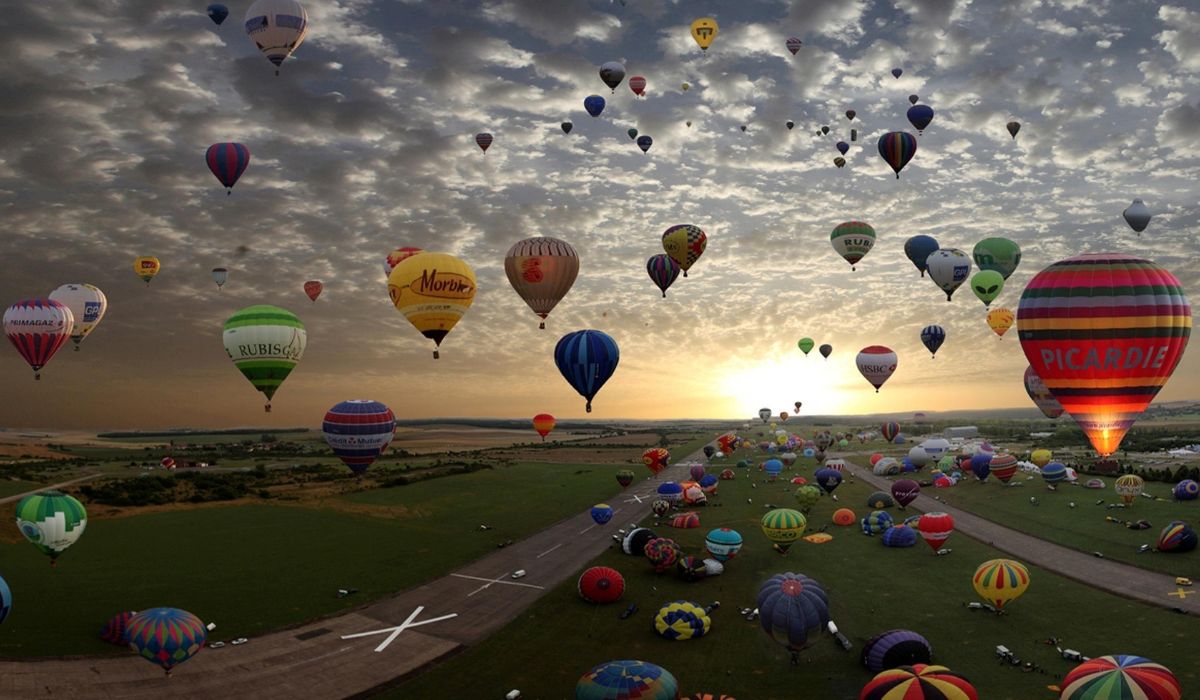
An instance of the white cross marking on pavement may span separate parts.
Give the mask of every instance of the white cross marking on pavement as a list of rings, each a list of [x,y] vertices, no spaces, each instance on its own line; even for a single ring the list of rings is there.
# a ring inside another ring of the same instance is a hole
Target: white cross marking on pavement
[[[414,623],[415,618],[423,611],[424,606],[418,606],[403,623],[397,626],[380,630],[341,636],[343,640],[392,632],[386,639],[375,648],[374,652],[382,652],[406,629],[444,620],[455,617],[459,614],[454,613]]]
[[[486,582],[484,585],[469,593],[467,597],[471,597],[477,593],[488,588],[494,583],[534,588],[540,590],[544,590],[543,586],[504,580],[504,574],[494,579],[490,579],[479,577],[466,575],[455,573],[449,575],[461,578]]]
[[[636,502],[640,504],[642,503],[642,497],[637,495],[633,495],[631,499],[624,501],[626,503],[631,503]]]

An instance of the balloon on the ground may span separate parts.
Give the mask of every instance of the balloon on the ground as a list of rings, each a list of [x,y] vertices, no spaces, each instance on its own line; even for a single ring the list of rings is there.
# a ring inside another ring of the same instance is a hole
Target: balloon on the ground
[[[611,506],[605,503],[600,503],[593,506],[589,512],[592,519],[598,525],[602,525],[608,523],[613,518],[614,510]]]
[[[922,537],[935,553],[943,546],[953,532],[954,526],[954,520],[952,516],[943,512],[929,512],[920,516],[917,527]]]
[[[908,453],[908,457],[915,467],[919,468],[923,467],[929,462],[930,456],[923,446],[918,445],[911,448]]]
[[[1060,462],[1052,461],[1041,468],[1041,475],[1044,481],[1047,485],[1052,486],[1066,479],[1067,473],[1065,465]]]
[[[1123,217],[1132,230],[1139,234],[1146,229],[1152,218],[1151,212],[1141,199],[1134,199],[1130,206],[1125,209],[1122,213]]]
[[[1131,655],[1109,655],[1084,661],[1066,674],[1061,683],[1060,700],[1121,700],[1134,697],[1139,700],[1180,700],[1182,696],[1182,687],[1173,673],[1164,666],[1142,657]]]
[[[1184,553],[1196,549],[1198,539],[1195,531],[1186,521],[1176,520],[1171,522],[1165,527],[1161,531],[1156,544],[1157,551],[1173,553]]]
[[[1179,501],[1183,501],[1196,500],[1200,493],[1200,483],[1191,479],[1184,479],[1179,482],[1173,487],[1172,492],[1174,498]]]
[[[890,514],[882,510],[874,510],[867,516],[862,519],[861,524],[862,530],[864,534],[873,535],[882,533],[894,526],[894,521]]]
[[[735,557],[743,546],[743,538],[737,531],[726,527],[722,527],[710,531],[706,536],[705,545],[708,552],[720,562],[724,562]]]
[[[884,530],[881,539],[883,545],[888,547],[899,548],[905,548],[914,546],[917,540],[917,535],[915,529],[901,525],[891,527]]]
[[[1116,492],[1126,504],[1130,504],[1143,492],[1144,486],[1144,480],[1140,476],[1133,474],[1126,474],[1116,479],[1114,486]]]
[[[1001,610],[1009,603],[1022,595],[1029,586],[1030,576],[1026,567],[1019,562],[1008,559],[994,559],[986,562],[977,567],[972,580],[975,590],[984,601]]]
[[[681,579],[688,582],[694,582],[704,579],[708,574],[708,570],[703,559],[692,556],[683,556],[677,561],[676,568],[677,572]]]
[[[822,491],[817,487],[812,485],[805,485],[798,487],[794,494],[801,512],[807,513],[820,500]]]
[[[124,611],[114,616],[107,621],[101,629],[100,636],[101,640],[117,646],[127,647],[129,642],[128,635],[128,626],[129,622],[136,613],[136,611]]]
[[[857,517],[853,511],[847,508],[841,508],[834,512],[832,519],[833,523],[840,526],[851,526],[857,521]]]
[[[1003,307],[999,307],[989,311],[986,318],[987,324],[996,335],[1001,337],[1011,328],[1015,321],[1015,315],[1010,309]]]
[[[691,512],[676,514],[668,524],[672,527],[680,529],[690,529],[700,527],[700,520],[698,514]]]
[[[576,250],[567,242],[552,237],[532,237],[517,242],[507,251],[504,262],[505,272],[511,285],[518,295],[541,320],[539,327],[544,329],[547,316],[572,288],[578,274],[579,260]]]
[[[872,248],[875,242],[876,236],[874,229],[867,223],[859,221],[847,221],[836,226],[831,233],[831,243],[834,249],[850,264],[852,271],[856,269],[855,264],[861,260]]]
[[[917,148],[917,140],[912,134],[905,132],[888,132],[880,137],[877,144],[879,154],[895,172],[897,180],[899,178],[900,172],[915,155]]]
[[[792,573],[781,573],[773,576],[763,583],[759,590],[756,601],[762,628],[771,638],[795,654],[808,647],[816,638],[826,630],[830,621],[828,597],[818,582],[802,574]]]
[[[990,473],[1003,483],[1007,484],[1016,472],[1018,467],[1018,461],[1015,456],[1008,454],[994,454],[991,458],[989,465]]]
[[[856,364],[863,377],[874,387],[877,394],[881,387],[896,370],[898,362],[895,352],[884,346],[875,345],[862,348],[856,358]]]
[[[865,644],[860,656],[861,662],[871,671],[877,673],[883,670],[907,665],[931,663],[932,657],[932,650],[928,641],[918,633],[903,629],[894,629],[879,633]],[[898,531],[908,528],[893,528]]]
[[[466,262],[454,256],[442,253],[423,252],[403,260],[395,266],[388,278],[388,293],[396,309],[425,337],[435,342],[433,357],[438,358],[441,343],[472,305],[477,289],[475,274]]]
[[[658,447],[649,448],[643,452],[642,457],[643,464],[654,474],[657,474],[667,467],[670,459],[670,452],[666,448]]]
[[[645,545],[657,537],[655,533],[647,528],[639,527],[630,530],[622,540],[622,551],[628,555],[632,555],[643,556]]]
[[[3,316],[3,326],[8,339],[33,370],[35,379],[40,379],[40,371],[69,339],[75,326],[75,317],[67,305],[52,299],[27,299],[15,303],[6,310]]]
[[[677,641],[682,641],[701,637],[711,629],[711,620],[705,608],[689,601],[677,600],[662,606],[655,615],[654,622],[656,632],[665,639]]]
[[[10,587],[4,579],[0,576],[0,624],[2,624],[11,611],[13,599]]]
[[[52,567],[56,564],[57,558],[80,538],[87,526],[87,513],[82,503],[73,497],[60,491],[48,490],[26,496],[19,501],[15,511],[16,525],[23,536],[44,554],[50,557]]]
[[[223,330],[223,343],[229,358],[256,390],[264,394],[267,400],[265,410],[270,411],[273,396],[300,361],[306,348],[307,336],[304,324],[292,313],[279,307],[267,305],[256,305],[241,309],[226,321]]]
[[[786,554],[792,544],[802,536],[807,524],[806,519],[803,514],[795,510],[786,508],[779,508],[768,512],[761,520],[761,529],[766,537],[780,553]]]
[[[615,602],[622,597],[625,587],[625,582],[622,575],[616,570],[606,566],[594,566],[584,571],[577,583],[577,589],[580,596],[585,601],[596,604],[605,604]]]
[[[644,546],[643,553],[647,559],[654,567],[656,573],[662,573],[673,567],[681,553],[679,546],[670,538],[655,538],[648,541]]]
[[[677,700],[680,696],[677,682],[674,676],[663,668],[647,662],[635,660],[616,660],[597,665],[583,675],[577,683],[575,691],[575,700]]]
[[[130,649],[143,658],[162,667],[168,675],[176,665],[186,661],[203,649],[207,636],[207,628],[199,618],[189,612],[175,608],[159,607],[140,612],[130,619],[127,633]]]
[[[244,20],[244,26],[247,36],[253,41],[260,52],[277,68],[276,75],[283,61],[290,57],[306,38],[308,27],[307,12],[297,0],[256,0],[247,10]]]
[[[333,452],[356,475],[362,475],[386,449],[393,438],[396,424],[392,410],[380,402],[360,399],[340,402],[331,408],[325,415],[322,428],[325,440]]]
[[[920,486],[916,481],[909,479],[900,479],[892,483],[891,490],[892,496],[902,509],[914,501],[920,493]]]
[[[858,700],[979,700],[979,694],[966,678],[941,665],[928,665],[919,663],[912,666],[903,666],[882,671],[866,684],[860,693]]]
[[[831,495],[842,482],[843,478],[842,472],[833,468],[825,467],[815,472],[814,476],[818,484],[826,493]]]
[[[988,452],[981,452],[972,456],[970,460],[970,468],[975,477],[981,482],[985,482],[991,471],[990,466],[993,454]]]
[[[613,374],[619,362],[620,352],[615,340],[602,331],[592,330],[580,330],[563,336],[557,343],[554,354],[555,362],[560,372],[567,381],[586,401],[585,410],[590,413],[592,408],[592,400]]]
[[[680,224],[669,227],[662,235],[662,244],[665,251],[680,267],[683,271],[684,277],[688,277],[688,271],[698,260],[705,251],[707,243],[707,237],[704,231],[697,226],[690,224]]]
[[[943,248],[936,251],[927,257],[926,264],[930,278],[946,293],[948,303],[956,289],[967,281],[971,268],[971,260],[963,251],[956,249],[947,249]]]
[[[1021,261],[1021,251],[1019,245],[1008,239],[1000,237],[991,237],[979,241],[974,247],[972,256],[975,264],[981,271],[994,271],[1000,273],[1006,281],[1012,274]]]
[[[926,235],[915,235],[906,240],[904,250],[906,256],[920,272],[924,278],[927,268],[927,262],[930,255],[939,250],[939,244],[933,237]]]
[[[1083,255],[1057,262],[1040,272],[1026,285],[1018,310],[1018,333],[1027,359],[1053,395],[1079,425],[1101,457],[1105,459],[1118,449],[1125,434],[1169,379],[1181,359],[1191,332],[1191,307],[1177,277],[1147,259],[1122,254],[1104,253]]]

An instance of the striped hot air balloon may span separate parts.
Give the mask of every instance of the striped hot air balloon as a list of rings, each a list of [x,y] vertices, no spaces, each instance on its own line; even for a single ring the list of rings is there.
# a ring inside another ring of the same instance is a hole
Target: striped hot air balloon
[[[17,526],[23,536],[51,559],[51,565],[55,566],[58,557],[81,537],[87,525],[87,513],[83,504],[68,494],[51,490],[28,495],[19,501],[15,513]]]
[[[238,369],[267,400],[264,410],[270,412],[273,395],[303,357],[308,335],[303,324],[293,313],[275,306],[257,305],[241,309],[226,321],[223,332],[223,342],[228,355]]]
[[[324,438],[331,449],[355,475],[361,476],[386,449],[393,438],[396,424],[392,410],[380,402],[369,400],[347,400],[339,403],[329,409],[324,418],[323,425]]]
[[[605,333],[595,330],[581,330],[562,336],[555,347],[554,358],[559,371],[572,387],[586,399],[586,411],[590,413],[592,409],[591,401],[612,375],[619,364],[620,355],[618,345],[612,337]]]
[[[1080,664],[1068,673],[1061,684],[1060,700],[1123,700],[1131,697],[1140,700],[1179,700],[1183,697],[1180,683],[1169,669],[1146,658],[1130,655],[1111,655],[1091,659]]]
[[[652,256],[647,260],[646,268],[649,277],[660,290],[664,299],[667,289],[675,282],[681,271],[680,265],[665,253]]]
[[[69,307],[52,299],[27,299],[13,304],[3,314],[4,332],[12,344],[34,371],[35,379],[40,379],[40,371],[66,342],[71,335],[76,321]]]
[[[519,241],[507,251],[504,262],[506,275],[512,287],[541,320],[539,328],[544,329],[547,316],[572,288],[579,272],[579,258],[575,249],[567,242],[552,237],[533,237]]]
[[[951,515],[943,512],[929,512],[920,516],[917,527],[922,537],[936,553],[948,539],[954,530],[954,520]]]
[[[855,266],[873,247],[876,240],[876,233],[872,226],[864,222],[858,221],[847,221],[836,226],[831,233],[830,238],[832,247],[851,265],[852,271],[856,270]]]
[[[918,633],[903,629],[893,629],[878,634],[865,644],[860,656],[861,662],[871,671],[877,673],[885,669],[920,663],[929,664],[932,660],[932,650],[928,641]],[[892,528],[898,530],[908,528]]]
[[[937,665],[916,664],[882,671],[866,684],[860,693],[859,700],[924,699],[953,700],[979,700],[979,694],[967,679],[943,666]]]
[[[174,608],[161,607],[144,611],[133,616],[128,625],[127,634],[130,649],[143,658],[162,667],[169,676],[174,666],[186,661],[203,649],[207,636],[207,629],[202,621],[190,612]]]
[[[231,194],[232,188],[244,172],[250,161],[250,152],[246,146],[239,143],[228,142],[212,144],[206,151],[206,162],[211,172],[227,189],[227,196]]]
[[[1003,483],[1007,484],[1015,473],[1018,467],[1018,461],[1015,456],[1008,454],[996,454],[992,456],[990,463],[990,473]]]
[[[895,172],[897,180],[900,172],[914,156],[917,149],[917,141],[915,136],[906,132],[887,132],[878,139],[877,147],[880,155]]]
[[[1026,567],[1019,562],[1007,559],[994,559],[985,562],[978,567],[973,577],[973,586],[982,599],[998,609],[1003,609],[1006,604],[1021,596],[1029,586],[1030,576]]]
[[[624,577],[617,570],[604,566],[594,566],[584,571],[577,583],[577,589],[580,596],[585,601],[596,604],[605,604],[614,602],[622,597],[625,587]]]
[[[767,539],[773,543],[774,548],[782,554],[786,554],[791,546],[805,531],[807,524],[805,516],[797,510],[785,508],[770,510],[761,520],[760,526]]]
[[[662,235],[662,244],[665,251],[680,267],[683,271],[684,277],[688,276],[688,271],[702,255],[706,249],[707,237],[704,231],[697,226],[690,224],[680,224],[669,227]]]
[[[1087,254],[1057,262],[1039,273],[1026,285],[1018,310],[1018,334],[1027,359],[1057,400],[1080,426],[1102,458],[1116,452],[1124,436],[1173,373],[1186,347],[1192,324],[1190,305],[1176,276],[1148,260],[1120,253]]]
[[[678,700],[680,694],[677,681],[671,673],[660,667],[650,663],[636,660],[616,660],[597,665],[584,675],[577,683],[574,696],[575,700]]]

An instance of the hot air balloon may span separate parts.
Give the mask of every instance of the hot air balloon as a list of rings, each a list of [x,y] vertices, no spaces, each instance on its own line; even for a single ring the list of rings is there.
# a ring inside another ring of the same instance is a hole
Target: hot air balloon
[[[803,513],[808,513],[815,504],[820,500],[822,491],[816,486],[810,485],[801,485],[794,493],[798,506]]]
[[[671,538],[655,538],[648,541],[644,547],[643,554],[654,567],[656,573],[662,573],[673,567],[681,553],[679,547]]]
[[[930,352],[932,357],[936,357],[936,353],[945,341],[945,330],[939,325],[930,325],[923,328],[920,334],[921,341]]]
[[[1126,474],[1115,480],[1114,487],[1116,492],[1122,499],[1126,505],[1132,504],[1135,499],[1142,494],[1144,486],[1144,480],[1140,476],[1133,474]]]
[[[1021,251],[1018,245],[1009,239],[999,237],[985,238],[977,243],[973,250],[973,258],[976,265],[980,270],[998,272],[1006,280],[1011,276],[1021,261]]]
[[[773,576],[760,587],[756,601],[762,628],[773,640],[787,648],[793,654],[793,661],[798,661],[798,653],[809,646],[816,637],[825,632],[830,622],[828,597],[818,582],[802,574],[782,573]]]
[[[581,677],[576,686],[574,700],[677,700],[680,696],[677,682],[674,676],[663,668],[647,662],[632,660],[617,660],[597,665]]]
[[[860,656],[861,662],[872,672],[877,673],[883,670],[920,663],[927,664],[931,662],[932,650],[928,641],[922,636],[910,630],[894,629],[877,634],[865,644]],[[906,530],[911,533],[911,528],[893,528],[887,532]]]
[[[1131,655],[1110,655],[1087,660],[1072,669],[1062,680],[1059,700],[1119,700],[1123,698],[1136,698],[1140,700],[1179,700],[1183,697],[1180,682],[1168,668],[1145,658]]]
[[[633,482],[635,475],[632,470],[623,469],[616,472],[616,479],[623,489],[628,487]]]
[[[787,50],[793,55],[797,54],[802,46],[802,40],[796,37],[789,37],[785,43]]]
[[[951,515],[941,512],[928,512],[921,515],[917,523],[917,527],[922,537],[935,553],[943,546],[953,532],[954,526],[954,520]]]
[[[357,399],[340,402],[329,409],[324,418],[322,427],[325,440],[333,452],[357,476],[361,476],[386,449],[393,438],[396,424],[394,415],[390,408],[377,401]]]
[[[798,401],[796,401],[795,403],[794,401],[795,412],[797,415],[800,411],[802,406],[802,402]]]
[[[627,130],[627,134],[631,140],[636,140],[639,132],[637,128],[630,128]]]
[[[1054,263],[1034,277],[1025,288],[1018,310],[1018,333],[1027,358],[1050,391],[1083,430],[1102,458],[1116,452],[1125,434],[1169,378],[1182,357],[1191,329],[1191,307],[1176,276],[1150,261],[1133,256],[1106,253],[1084,255]]]
[[[385,275],[389,275],[399,263],[413,256],[423,252],[423,249],[414,247],[401,247],[392,251],[385,257],[384,266]]]
[[[693,38],[703,51],[706,51],[716,37],[719,29],[716,20],[710,17],[703,17],[692,22],[690,30]]]
[[[291,56],[304,40],[308,29],[307,14],[302,5],[296,0],[255,0],[246,13],[244,20],[244,27],[248,37],[254,42],[261,53],[276,66],[275,76],[279,75],[279,68],[284,60]]]
[[[876,237],[874,229],[867,223],[859,221],[849,221],[840,224],[834,228],[831,234],[831,243],[834,249],[851,265],[852,271],[856,269],[854,265],[866,255],[874,245]]]
[[[1131,228],[1139,234],[1146,229],[1151,220],[1152,216],[1150,211],[1145,205],[1141,199],[1134,199],[1131,205],[1122,212],[1123,217]]]
[[[143,256],[135,259],[133,266],[135,273],[148,285],[153,278],[158,274],[161,268],[161,265],[157,257]]]
[[[686,81],[681,83],[681,90],[685,92],[689,90],[690,88],[690,84]]]
[[[1024,375],[1024,384],[1029,397],[1047,418],[1054,419],[1060,416],[1064,411],[1063,407],[1046,386],[1031,366],[1027,366]]]
[[[573,123],[569,121],[565,121],[560,124],[560,126],[564,134],[569,134],[573,128]]]
[[[705,545],[708,552],[720,562],[725,562],[735,557],[743,546],[743,538],[738,532],[729,528],[717,528],[709,532],[705,540]]]
[[[232,189],[249,164],[250,158],[250,152],[244,144],[229,142],[231,143],[217,143],[210,146],[206,153],[206,162],[211,172],[227,189],[227,196],[231,194]]]
[[[642,460],[646,467],[654,474],[657,474],[669,466],[670,454],[666,448],[654,447],[643,451]]]
[[[123,611],[109,619],[101,629],[100,638],[107,643],[123,647],[127,647],[129,642],[128,635],[128,625],[133,616],[137,614],[136,611]]]
[[[434,359],[439,358],[440,344],[470,307],[474,299],[477,287],[474,273],[470,266],[457,257],[442,253],[424,252],[401,261],[389,275],[388,292],[395,307],[421,334],[435,342]]]
[[[976,591],[984,601],[1001,610],[1009,603],[1022,595],[1029,586],[1030,578],[1027,568],[1017,561],[1006,559],[993,559],[982,564],[977,568],[973,577],[973,584]]]
[[[604,566],[594,566],[584,571],[578,580],[577,589],[580,596],[585,601],[596,604],[605,604],[614,602],[620,599],[625,589],[625,583],[622,575],[614,569]]]
[[[994,333],[1001,337],[1010,329],[1015,320],[1015,314],[1008,308],[1001,307],[989,311],[986,318],[988,325]]]
[[[229,10],[224,4],[209,4],[206,10],[208,17],[219,27],[228,16]]]
[[[903,70],[899,68],[894,68],[891,72],[894,77],[898,79],[900,78],[903,72]]]
[[[267,400],[264,410],[270,412],[273,395],[302,358],[306,345],[307,335],[303,323],[291,312],[275,306],[257,305],[241,309],[226,321],[223,332],[223,342],[228,355],[238,369]]]
[[[856,111],[851,109],[846,111],[845,114],[846,118],[851,121],[856,117]]]
[[[1018,461],[1012,454],[996,454],[991,457],[989,466],[991,474],[1003,483],[1007,484],[1015,473],[1018,467]]]
[[[586,409],[590,414],[592,400],[614,372],[619,362],[619,349],[615,341],[608,334],[595,330],[581,330],[562,336],[556,346],[554,356],[559,371],[571,386],[586,399]]]
[[[475,135],[475,141],[478,147],[485,153],[493,142],[494,139],[491,133],[482,132]]]
[[[228,276],[228,272],[227,268],[222,267],[212,268],[211,275],[213,280],[220,289],[227,282]]]
[[[839,141],[835,146],[838,151],[843,155],[847,153],[849,149],[849,144],[843,141]]]
[[[3,315],[4,330],[9,340],[34,371],[35,379],[40,380],[40,370],[46,365],[72,334],[75,322],[71,309],[58,301],[51,299],[26,299],[18,302],[9,307]]]
[[[822,344],[818,349],[819,353],[826,359],[831,355],[832,351],[832,346],[828,344]]]
[[[636,141],[639,148],[645,153],[649,150],[653,143],[653,139],[647,135],[641,135]]]
[[[545,329],[545,320],[550,312],[570,290],[578,275],[579,259],[575,249],[565,241],[549,237],[534,237],[519,241],[510,248],[505,257],[505,271],[509,281],[515,291],[542,320],[538,328]]]
[[[87,526],[87,514],[83,504],[73,497],[60,491],[48,490],[26,496],[19,501],[15,511],[16,524],[21,534],[43,553],[50,557],[52,566],[56,566],[57,558],[80,538]]]
[[[160,466],[164,469],[175,469],[177,466],[176,462],[171,456],[167,456],[160,460]]]
[[[787,120],[785,123],[786,129],[790,130],[794,129],[795,123],[791,120]]]
[[[598,525],[602,525],[608,523],[612,518],[614,514],[613,508],[609,505],[604,503],[594,505],[590,510],[589,513],[593,520]]]
[[[601,79],[612,91],[615,95],[615,88],[621,83],[625,76],[625,67],[621,63],[614,61],[610,61],[601,65],[599,69],[599,74]]]
[[[920,486],[916,481],[909,479],[899,479],[893,483],[890,490],[893,497],[898,505],[903,508],[914,501],[920,493]]]
[[[207,636],[207,628],[201,620],[189,612],[175,608],[160,607],[140,612],[129,620],[127,635],[130,649],[143,658],[162,667],[168,676],[175,666],[186,661],[203,649]]]
[[[928,665],[919,663],[912,666],[902,666],[882,671],[864,686],[859,695],[859,700],[887,700],[902,698],[912,700],[979,700],[979,694],[966,678],[959,674],[951,672],[947,667],[938,665]]]
[[[622,550],[626,555],[644,556],[644,547],[648,543],[657,537],[651,530],[641,527],[637,527],[630,530],[622,540]]]
[[[822,126],[820,129],[822,135],[826,135],[829,133],[830,129],[828,126]]]
[[[584,99],[585,110],[594,118],[599,116],[603,111],[606,105],[604,98],[598,95],[591,95]]]
[[[890,514],[883,510],[875,510],[866,517],[862,519],[861,524],[863,533],[869,535],[882,534],[894,526],[894,521]],[[879,495],[884,495],[881,491]]]
[[[807,356],[815,345],[814,341],[811,338],[805,337],[799,340],[797,344],[799,349]]]
[[[107,309],[107,299],[104,293],[95,286],[83,283],[77,284],[64,284],[50,293],[49,299],[61,304],[70,310],[72,317],[72,323],[69,336],[78,352],[81,343],[94,329],[102,319]]]
[[[966,281],[971,269],[971,260],[963,251],[956,249],[947,249],[943,248],[936,251],[927,257],[926,264],[930,277],[947,295],[947,301],[950,301],[954,291]]]
[[[834,158],[834,163],[836,167],[841,168],[845,166],[846,162],[844,158],[839,156]]]
[[[928,105],[915,105],[907,109],[907,117],[912,126],[918,130],[918,134],[922,134],[924,129],[930,124],[934,116],[934,111]]]
[[[1011,121],[1006,124],[1006,128],[1014,140],[1021,127],[1020,123],[1015,121]]]
[[[975,274],[971,280],[971,289],[980,300],[985,304],[985,308],[989,308],[991,302],[1003,291],[1004,278],[1001,274],[992,270],[983,270]]]
[[[900,433],[901,428],[899,424],[893,421],[894,422],[886,422],[881,425],[881,436],[888,442],[892,442]]]
[[[980,482],[985,482],[990,472],[990,463],[994,454],[987,452],[981,452],[973,455],[970,460],[969,465],[972,472]]]
[[[711,626],[711,620],[709,616],[709,610],[691,602],[679,600],[667,604],[661,607],[657,613],[654,620],[655,628],[659,635],[669,640],[682,641],[700,637],[707,633]]]
[[[856,357],[856,364],[860,372],[875,389],[877,394],[880,388],[895,371],[898,363],[896,353],[889,348],[877,345],[863,348]]]
[[[690,224],[673,225],[662,234],[662,244],[665,251],[680,266],[686,278],[689,269],[701,256],[706,249],[707,239],[705,232],[697,226]]]
[[[803,534],[806,527],[806,520],[802,513],[792,509],[780,508],[769,511],[762,519],[760,524],[763,532],[767,539],[773,543],[773,547],[782,554],[786,554],[792,544]]]
[[[1156,549],[1161,552],[1168,553],[1187,553],[1197,548],[1198,536],[1192,527],[1186,521],[1176,520],[1171,522],[1161,530],[1156,545]]]
[[[758,415],[765,425],[773,414],[770,408],[763,407],[759,410]]]
[[[1060,462],[1053,461],[1041,467],[1041,475],[1045,483],[1053,490],[1054,485],[1066,479],[1067,473],[1065,465]]]
[[[314,302],[316,301],[323,291],[323,283],[318,280],[309,280],[304,283],[303,288],[306,295]]]
[[[532,420],[532,425],[534,429],[541,437],[543,443],[547,435],[555,428],[556,421],[553,415],[542,413],[534,416]],[[624,484],[626,487],[628,484]]]
[[[905,254],[908,258],[920,272],[924,278],[927,267],[927,261],[930,255],[939,249],[938,242],[932,237],[925,235],[917,235],[909,238],[905,243],[904,248]]]
[[[914,136],[906,132],[888,132],[879,138],[877,145],[880,156],[895,170],[897,180],[900,172],[916,153],[917,147],[917,142]]]
[[[1185,501],[1196,500],[1200,495],[1200,483],[1191,479],[1183,479],[1176,484],[1172,491],[1173,497],[1178,501]]]
[[[632,76],[628,82],[630,88],[638,97],[643,97],[647,83],[646,78],[642,76]]]

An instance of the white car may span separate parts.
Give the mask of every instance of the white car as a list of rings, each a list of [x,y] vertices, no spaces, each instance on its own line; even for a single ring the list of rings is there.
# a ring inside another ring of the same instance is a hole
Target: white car
[[[523,568],[512,573],[511,576],[512,579],[518,579],[523,577],[526,575],[526,571]]]
[[[234,645],[240,645],[248,642],[248,639],[243,637],[244,638],[239,638],[232,641],[231,644]]]

